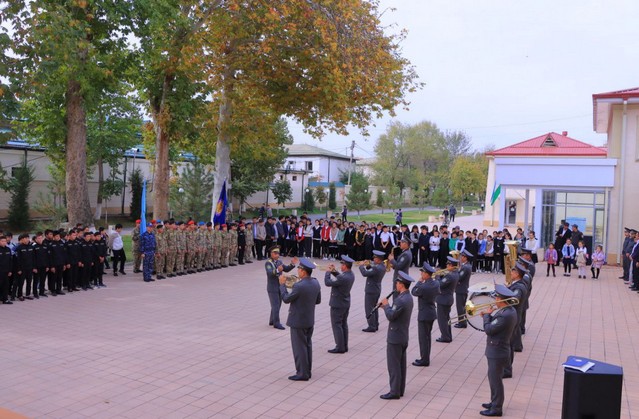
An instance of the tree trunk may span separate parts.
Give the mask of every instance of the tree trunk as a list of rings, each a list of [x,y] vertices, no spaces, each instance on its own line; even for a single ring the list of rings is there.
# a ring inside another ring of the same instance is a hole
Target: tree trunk
[[[90,225],[92,221],[91,209],[88,190],[86,157],[87,151],[87,135],[86,116],[80,83],[74,80],[70,80],[67,85],[66,100],[66,109],[67,115],[66,124],[67,128],[66,147],[66,172],[65,176],[68,220],[72,226],[79,222],[85,225]]]
[[[169,144],[168,125],[170,118],[169,113],[171,112],[166,107],[166,96],[171,90],[174,77],[167,74],[164,78],[161,101],[158,109],[155,109],[153,117],[156,134],[156,149],[154,170],[153,191],[153,219],[165,219],[168,214],[169,186],[169,174],[170,170],[169,159]]]
[[[234,87],[233,78],[233,71],[231,67],[227,65],[224,70],[224,82],[221,94],[221,100],[219,112],[218,127],[218,138],[216,146],[215,171],[214,175],[213,204],[211,214],[211,222],[215,213],[214,209],[220,194],[224,180],[229,180],[231,172],[230,147],[231,137],[229,131],[229,126],[231,121],[233,104],[232,101],[232,95]]]
[[[94,220],[100,220],[102,211],[103,200],[102,195],[103,197],[104,179],[104,172],[103,161],[101,156],[97,162],[98,176],[98,187],[96,207],[94,215]]]

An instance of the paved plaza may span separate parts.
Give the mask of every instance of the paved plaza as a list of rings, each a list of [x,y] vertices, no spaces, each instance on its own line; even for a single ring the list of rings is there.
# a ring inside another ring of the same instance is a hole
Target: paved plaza
[[[388,321],[383,319],[378,333],[364,333],[363,278],[356,272],[349,322],[351,332],[348,354],[328,354],[334,343],[329,320],[328,289],[322,285],[322,302],[317,308],[314,343],[313,376],[310,382],[291,382],[286,377],[295,373],[288,329],[283,332],[268,326],[269,309],[263,263],[252,264],[144,284],[140,274],[106,278],[107,288],[0,307],[3,332],[0,347],[0,407],[30,417],[63,418],[209,418],[299,417],[412,418],[478,418],[482,403],[489,401],[484,334],[472,329],[453,329],[454,341],[448,344],[434,342],[430,368],[409,367],[406,394],[401,400],[383,401],[378,396],[388,391],[385,340]],[[620,268],[604,267],[599,281],[584,279],[545,276],[545,263],[540,263],[535,281],[523,352],[516,354],[513,378],[506,380],[505,416],[515,418],[560,418],[563,386],[562,362],[570,355],[580,355],[624,367],[623,417],[639,417],[639,362],[639,294],[630,291],[618,277]],[[409,347],[409,362],[418,357],[415,304]],[[493,275],[474,274],[470,283],[489,281]],[[391,291],[391,274],[387,274],[382,292]],[[280,312],[284,320],[288,309],[285,304]],[[440,336],[435,322],[432,338]],[[323,271],[315,274],[323,285]],[[416,267],[410,271],[417,278]]]

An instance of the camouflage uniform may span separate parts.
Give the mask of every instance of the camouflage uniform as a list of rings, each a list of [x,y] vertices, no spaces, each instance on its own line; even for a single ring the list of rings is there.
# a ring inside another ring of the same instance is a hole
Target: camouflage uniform
[[[186,233],[184,224],[180,224],[179,228],[176,231],[176,271],[177,275],[184,275],[184,271],[185,255],[187,246],[186,239]]]
[[[190,225],[187,230],[187,234],[186,235],[187,239],[186,262],[186,272],[190,274],[191,273],[195,273],[194,266],[195,259],[197,252],[197,240],[195,227],[194,225]]]
[[[206,225],[203,223],[198,230],[198,248],[197,267],[197,271],[201,272],[205,270],[205,259],[207,247],[206,240],[207,240],[206,229]]]
[[[214,264],[213,263],[213,245],[214,243],[212,226],[210,222],[207,224],[207,228],[205,232],[206,241],[205,262],[205,270],[209,270],[213,269]]]
[[[166,235],[167,247],[166,268],[166,272],[168,277],[174,277],[175,275],[174,271],[176,264],[177,251],[176,242],[177,231],[176,230],[175,224],[171,223],[168,227],[164,233]]]
[[[222,236],[219,225],[215,225],[213,232],[213,263],[214,269],[219,269],[221,266],[221,248]]]
[[[229,239],[229,256],[230,266],[237,266],[238,244],[238,238],[237,225],[232,223],[229,233],[230,238]]]
[[[228,232],[225,223],[222,227],[220,234],[221,238],[220,251],[220,261],[221,267],[229,267],[229,241],[230,235]]]
[[[247,224],[246,233],[246,249],[244,254],[244,258],[246,263],[252,263],[252,249],[254,245],[253,228],[252,224]]]
[[[167,246],[167,236],[162,225],[158,225],[156,233],[156,239],[155,262],[155,268],[157,276],[157,279],[164,279],[164,269],[166,264]]]
[[[140,226],[141,225],[137,224],[132,233],[132,251],[134,262],[134,273],[140,272],[142,261],[142,255],[140,251]]]

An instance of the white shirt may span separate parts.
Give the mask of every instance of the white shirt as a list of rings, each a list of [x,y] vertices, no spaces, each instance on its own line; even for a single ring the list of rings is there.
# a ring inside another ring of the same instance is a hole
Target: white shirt
[[[111,246],[112,250],[121,250],[123,247],[123,243],[122,239],[120,235],[117,231],[113,231],[110,236],[111,242]]]
[[[431,236],[430,241],[429,239],[430,249],[432,251],[439,251],[440,247],[440,238],[435,236]]]

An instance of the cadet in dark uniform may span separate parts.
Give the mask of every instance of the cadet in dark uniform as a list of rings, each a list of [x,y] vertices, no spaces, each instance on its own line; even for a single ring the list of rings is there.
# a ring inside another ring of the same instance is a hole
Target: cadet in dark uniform
[[[65,294],[62,290],[62,280],[66,265],[66,252],[65,245],[62,241],[60,231],[55,231],[53,234],[53,239],[50,243],[49,246],[51,253],[51,271],[52,275],[50,278],[48,286],[52,296],[65,295]]]
[[[436,268],[431,267],[426,261],[420,270],[421,274],[421,279],[416,283],[411,292],[413,296],[418,297],[418,334],[420,350],[420,358],[415,360],[411,365],[422,367],[426,367],[430,365],[431,338],[432,327],[434,322],[437,317],[435,299],[440,293],[439,282],[432,279],[432,275],[436,272]]]
[[[393,298],[393,305],[389,305],[388,299],[384,298],[381,302],[385,314],[389,322],[387,338],[387,366],[389,374],[390,390],[389,392],[379,397],[386,400],[394,399],[398,399],[404,395],[406,382],[406,374],[407,350],[409,338],[409,328],[411,316],[413,308],[413,300],[409,291],[410,283],[415,281],[410,276],[402,271],[395,285],[397,296]]]
[[[139,248],[141,256],[143,259],[143,280],[146,282],[156,281],[152,277],[156,246],[155,236],[153,232],[153,224],[147,222],[146,231],[141,234],[139,240]]]
[[[45,284],[50,265],[50,251],[48,247],[44,242],[44,236],[42,232],[38,232],[35,237],[35,242],[32,246],[34,255],[34,263],[33,286],[33,294],[34,298],[39,299],[39,297],[48,297],[45,293]]]
[[[455,291],[457,283],[459,280],[459,273],[457,269],[458,260],[448,255],[446,268],[449,272],[438,281],[440,288],[441,294],[436,297],[437,309],[437,315],[438,325],[440,329],[441,336],[435,340],[438,342],[448,343],[452,342],[452,330],[449,323],[450,317],[450,313],[454,300],[453,294]]]
[[[285,266],[280,259],[280,249],[275,246],[269,250],[270,256],[265,263],[265,268],[267,276],[267,291],[271,309],[269,321],[269,325],[277,329],[284,330],[285,328],[281,323],[279,314],[282,300],[281,299],[279,281],[279,277],[282,272],[288,272],[292,270],[298,262],[298,258],[294,257],[291,264]]]
[[[9,288],[10,282],[10,277],[12,276],[13,268],[13,258],[11,250],[7,244],[7,239],[4,235],[0,235],[0,302],[3,304],[14,304],[10,301],[8,296],[10,292]]]
[[[460,255],[461,267],[459,271],[459,280],[456,286],[455,293],[455,299],[457,314],[459,317],[464,319],[457,322],[454,327],[457,328],[466,328],[467,324],[466,317],[462,317],[465,313],[465,307],[468,296],[468,291],[469,283],[472,271],[472,260],[473,254],[468,251],[465,248]]]
[[[393,279],[394,283],[398,281],[399,276],[399,272],[409,273],[409,269],[411,265],[412,261],[412,254],[410,250],[410,245],[411,243],[409,239],[403,238],[400,242],[400,248],[402,252],[396,260],[392,252],[388,255],[388,259],[390,263],[394,270]]]
[[[502,416],[502,410],[504,399],[504,388],[502,378],[503,372],[508,362],[510,355],[510,339],[517,323],[517,315],[515,309],[509,306],[502,300],[515,296],[505,285],[498,284],[495,286],[496,310],[490,309],[482,312],[484,326],[484,330],[487,336],[487,341],[485,353],[488,365],[488,380],[490,385],[491,401],[481,405],[488,410],[479,411],[482,416]]]
[[[517,316],[517,326],[512,334],[510,344],[510,355],[509,362],[505,368],[503,378],[512,378],[512,364],[514,361],[514,352],[522,352],[523,348],[522,336],[520,326],[522,315],[528,296],[528,286],[523,279],[526,272],[526,268],[523,264],[518,262],[515,267],[511,269],[511,274],[512,284],[508,287],[512,292],[514,297],[518,299],[519,303],[513,306],[515,309]]]
[[[526,284],[528,289],[528,293],[525,304],[523,308],[521,320],[520,324],[521,334],[524,335],[525,333],[526,313],[529,308],[530,297],[532,290],[532,284],[536,269],[535,263],[532,259],[532,253],[527,249],[522,249],[522,256],[520,256],[518,260],[527,268],[527,272],[524,275],[523,279]]]
[[[315,264],[306,258],[302,258],[298,267],[298,275],[300,280],[294,284],[290,294],[285,285],[286,279],[284,275],[280,275],[279,280],[281,297],[283,302],[290,305],[288,318],[286,324],[290,327],[292,349],[296,368],[296,374],[287,378],[294,381],[308,381],[312,375],[312,337],[314,329],[315,315],[315,306],[321,303],[321,288],[317,279],[311,277]]]
[[[374,309],[379,300],[381,293],[381,283],[386,271],[383,261],[385,255],[383,251],[373,250],[373,261],[369,266],[359,265],[360,273],[366,278],[365,293],[365,316],[371,315],[367,318],[368,327],[361,330],[365,332],[377,332],[379,325],[378,311]]]
[[[329,265],[329,269],[325,274],[324,282],[326,286],[331,288],[331,294],[329,303],[332,328],[336,345],[335,348],[328,350],[329,353],[343,353],[348,352],[348,325],[347,321],[351,303],[350,292],[354,282],[354,275],[351,269],[354,261],[347,255],[341,255],[341,274],[336,271],[333,265]]]
[[[84,233],[84,240],[80,244],[81,263],[80,276],[80,283],[82,290],[86,291],[93,288],[90,284],[91,275],[94,264],[93,257],[94,257],[93,246],[91,241],[93,237],[92,233],[88,232]]]

